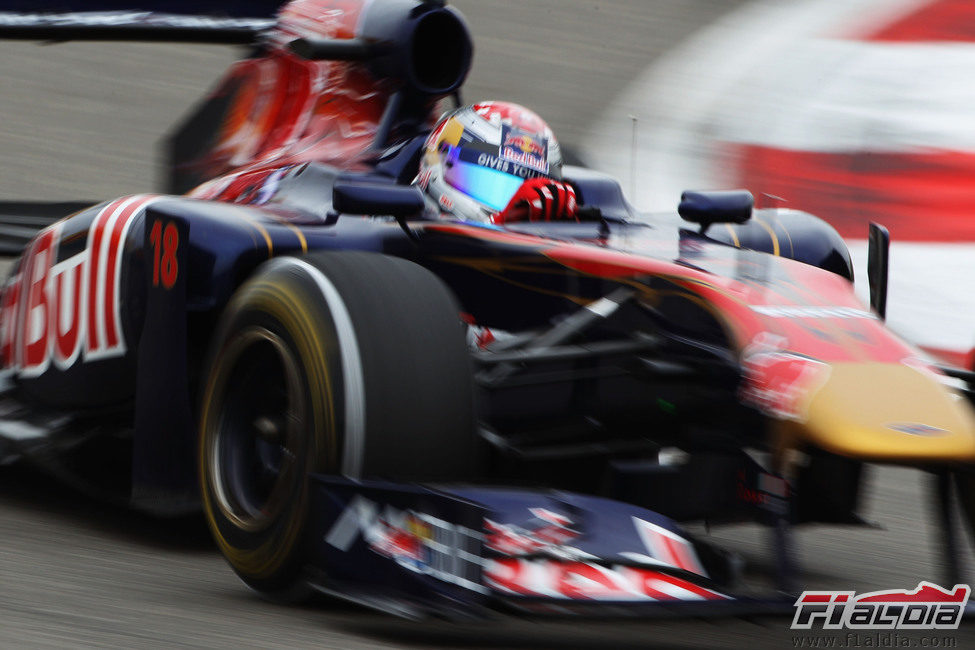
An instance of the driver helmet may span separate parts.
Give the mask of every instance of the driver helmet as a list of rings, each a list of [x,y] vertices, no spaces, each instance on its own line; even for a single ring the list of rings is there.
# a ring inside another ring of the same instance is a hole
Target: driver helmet
[[[506,102],[488,101],[460,108],[444,116],[427,139],[416,182],[442,213],[448,213],[461,220],[489,223],[504,209],[524,181],[530,178],[543,177],[561,180],[563,160],[559,145],[548,125],[535,113],[517,104]]]

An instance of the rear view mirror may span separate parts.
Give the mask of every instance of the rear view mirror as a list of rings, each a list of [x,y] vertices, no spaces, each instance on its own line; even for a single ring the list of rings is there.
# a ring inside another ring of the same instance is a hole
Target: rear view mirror
[[[337,180],[333,187],[333,209],[339,213],[396,217],[397,219],[415,216],[423,210],[425,205],[423,193],[418,187],[410,185],[401,185],[378,181],[356,180]]]
[[[728,191],[686,191],[682,194],[678,212],[683,220],[702,225],[702,234],[712,223],[744,223],[751,218],[754,205],[754,200],[752,194],[746,190],[732,190]]]

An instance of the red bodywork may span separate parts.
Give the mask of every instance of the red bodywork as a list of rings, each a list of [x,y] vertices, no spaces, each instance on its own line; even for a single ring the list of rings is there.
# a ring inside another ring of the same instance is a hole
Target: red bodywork
[[[263,57],[239,61],[230,69],[213,96],[231,95],[231,105],[217,131],[216,142],[206,156],[192,163],[197,172],[212,180],[190,192],[192,197],[228,201],[238,201],[278,168],[314,161],[349,169],[358,167],[369,152],[385,107],[393,90],[387,82],[377,82],[363,64],[337,61],[310,61],[294,55],[285,47],[291,40],[301,37],[351,39],[357,36],[357,27],[366,3],[361,0],[295,0],[282,9],[276,27],[268,37],[271,45]]]

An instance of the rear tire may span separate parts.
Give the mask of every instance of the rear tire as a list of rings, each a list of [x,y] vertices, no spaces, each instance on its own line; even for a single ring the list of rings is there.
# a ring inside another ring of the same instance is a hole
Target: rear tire
[[[303,571],[308,551],[304,531],[309,519],[309,473],[326,473],[405,480],[469,480],[479,474],[481,449],[476,437],[470,361],[458,307],[442,282],[426,269],[404,260],[371,253],[331,252],[270,261],[236,292],[226,309],[214,336],[201,408],[201,485],[206,518],[220,549],[236,573],[255,590],[276,599],[292,599],[303,594]]]

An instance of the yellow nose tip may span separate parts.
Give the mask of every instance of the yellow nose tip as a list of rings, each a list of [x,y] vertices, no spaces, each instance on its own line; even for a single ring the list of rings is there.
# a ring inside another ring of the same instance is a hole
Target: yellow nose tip
[[[813,446],[841,455],[875,461],[901,463],[975,461],[975,412],[960,395],[940,383],[936,377],[905,365],[874,363],[838,363],[832,365],[829,377],[816,392],[807,398],[804,421],[794,428],[797,436]]]

